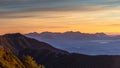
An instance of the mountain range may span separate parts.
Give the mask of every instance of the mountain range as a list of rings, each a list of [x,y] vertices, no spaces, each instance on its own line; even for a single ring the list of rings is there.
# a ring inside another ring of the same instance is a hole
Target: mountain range
[[[93,38],[94,39],[96,37],[100,37],[98,36],[99,34],[95,34],[96,35],[91,34],[87,34],[78,32],[71,32],[59,33],[45,32],[39,33],[33,32],[35,33],[30,33],[26,35],[32,36],[36,36],[34,35],[39,36],[42,38],[51,39],[51,38],[54,39],[81,39],[81,40]],[[107,36],[104,34],[100,34],[100,35],[100,36],[105,37]]]
[[[77,53],[71,53],[67,51],[56,48],[49,44],[44,42],[39,41],[35,39],[27,37],[19,33],[14,33],[16,34],[8,34],[0,36],[0,68],[37,68],[35,67],[30,67],[32,64],[28,66],[28,63],[25,67],[25,63],[24,58],[26,56],[30,56],[35,60],[37,64],[44,65],[45,67],[46,68],[120,68],[120,64],[119,66],[120,60],[120,56],[118,55],[98,55],[94,56],[90,55],[86,55]],[[31,61],[30,63],[36,63]],[[44,67],[39,67],[42,68]]]
[[[37,38],[37,36],[42,38],[45,39],[43,38],[48,39],[52,39],[50,38],[55,39],[65,39],[72,40],[70,39],[74,40],[72,39],[77,40],[113,40],[120,39],[120,36],[118,35],[114,36],[105,34],[106,33],[94,33],[96,34],[85,33],[77,32],[69,31],[67,32],[62,33],[58,32],[45,32],[39,33],[35,32],[26,34],[26,36],[31,36],[32,37],[36,36]]]
[[[113,35],[108,35],[104,33],[99,33],[91,34],[87,33],[75,32],[70,31],[62,33],[58,32],[54,33],[53,32],[49,32],[35,33],[37,32],[25,34],[26,37],[33,38],[39,41],[47,42],[47,43],[52,45],[54,47],[68,51],[74,53],[78,53],[92,55],[120,55],[120,37],[119,35],[111,36]]]

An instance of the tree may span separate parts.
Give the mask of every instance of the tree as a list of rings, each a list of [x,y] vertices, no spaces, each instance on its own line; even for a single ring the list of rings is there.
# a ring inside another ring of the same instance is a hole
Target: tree
[[[45,68],[44,65],[40,65],[40,68]]]
[[[26,68],[41,68],[41,66],[36,63],[35,60],[32,60],[34,59],[30,56],[26,56],[23,61],[24,64]]]

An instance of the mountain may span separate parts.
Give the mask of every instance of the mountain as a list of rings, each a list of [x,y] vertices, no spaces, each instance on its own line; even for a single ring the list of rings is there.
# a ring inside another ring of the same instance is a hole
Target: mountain
[[[120,56],[116,56],[118,55],[114,56],[101,55],[95,56],[85,55],[73,53],[72,54],[65,56],[54,62],[46,66],[48,68],[120,68],[120,64],[119,66],[120,60]]]
[[[45,68],[120,68],[120,64],[119,66],[120,60],[120,56],[118,55],[96,55],[96,56],[80,54],[76,53],[70,53],[66,51],[59,49],[55,48],[52,46],[44,42],[41,42],[37,40],[30,38],[27,37],[19,33],[14,33],[16,34],[8,34],[0,36],[0,68],[29,68],[34,68],[38,67],[39,68],[35,62],[35,60],[38,64],[42,64],[45,65]],[[27,56],[29,57],[26,57]],[[31,67],[32,66],[34,67]]]
[[[92,55],[120,55],[120,38],[119,34],[118,36],[113,36],[107,35],[104,33],[99,33],[91,34],[87,33],[75,32],[69,31],[67,32],[62,33],[56,32],[58,33],[49,32],[35,33],[37,32],[27,34],[24,36],[31,38],[33,38],[39,41],[48,42],[46,43],[50,44],[55,47],[61,49],[74,53],[78,53]]]
[[[66,54],[70,54],[66,51],[65,51],[55,48],[48,44],[43,42],[38,41],[34,39],[26,37],[23,35],[19,33],[14,33],[16,34],[8,34],[1,36],[0,37],[0,46],[5,49],[10,51],[14,54],[21,59],[26,55],[30,55],[32,57],[40,64],[45,64],[54,60],[55,59],[59,58],[59,56]]]
[[[52,39],[50,38],[55,39],[66,39],[70,40],[68,39],[72,40],[70,39],[79,40],[97,40],[104,39],[108,39],[112,38],[104,33],[99,33],[93,34],[85,33],[77,32],[67,31],[69,32],[59,33],[60,32],[56,33],[49,32],[35,33],[37,32],[26,34],[26,36],[30,37],[28,36],[33,37],[38,37],[38,36],[44,39]]]

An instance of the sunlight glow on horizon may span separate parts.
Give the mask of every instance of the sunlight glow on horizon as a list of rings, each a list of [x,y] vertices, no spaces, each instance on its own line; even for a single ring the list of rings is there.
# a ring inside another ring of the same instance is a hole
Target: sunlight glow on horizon
[[[102,0],[101,1],[95,0],[87,1],[89,0],[81,1],[76,0],[64,1],[60,1],[58,0],[54,2],[55,1],[50,0],[42,1],[44,0],[36,1],[38,0],[32,1],[23,1],[19,2],[12,0],[10,0],[14,3],[10,4],[12,3],[8,1],[0,1],[0,3],[3,3],[2,7],[1,5],[0,8],[0,34],[10,33],[14,33],[18,32],[22,33],[39,32],[49,31],[50,32],[59,32],[74,31],[78,31],[88,33],[92,33],[103,32],[111,35],[120,34],[120,7],[119,3],[120,3],[118,0],[113,1],[109,0],[106,1]],[[7,2],[10,7],[7,6],[3,4]],[[41,4],[42,3],[44,4]],[[16,7],[13,7],[14,6]]]
[[[74,31],[78,31],[90,33],[103,32],[107,33],[108,34],[120,33],[120,29],[119,31],[120,26],[119,21],[120,23],[119,19],[115,18],[112,18],[114,19],[108,17],[104,18],[100,17],[104,15],[104,14],[101,15],[97,14],[97,12],[93,14],[93,11],[91,15],[91,13],[75,12],[71,12],[64,14],[66,13],[60,13],[56,12],[56,15],[52,13],[48,12],[49,13],[44,13],[49,16],[51,17],[38,18],[40,17],[25,18],[21,18],[7,19],[0,19],[0,22],[5,22],[0,25],[0,32],[1,30],[0,34],[12,32],[28,33],[31,32],[45,32],[43,31],[57,32]],[[38,12],[37,14],[39,15]],[[50,16],[52,15],[53,17]],[[60,16],[63,15],[65,16]]]

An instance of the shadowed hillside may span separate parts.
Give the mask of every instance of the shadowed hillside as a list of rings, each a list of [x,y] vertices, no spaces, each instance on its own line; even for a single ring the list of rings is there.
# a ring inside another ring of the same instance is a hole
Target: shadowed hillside
[[[8,51],[6,51],[2,48],[0,48],[0,68],[25,68],[22,62],[14,55],[10,52]]]
[[[56,61],[48,65],[46,65],[46,68],[120,68],[120,56],[109,56],[105,55],[101,56],[103,55],[99,56],[91,56],[79,54],[73,54],[75,53],[68,55],[63,57]]]
[[[1,46],[0,53],[0,64],[1,68],[11,68],[10,66],[10,65],[14,66],[12,68],[37,68],[35,67],[41,68],[39,67],[44,68],[43,64],[44,66],[45,64],[45,68],[120,68],[120,56],[115,55],[113,56],[102,55],[94,56],[79,54],[66,52],[66,51],[55,48],[50,45],[46,43],[37,41],[37,40],[26,37],[18,33],[14,34],[8,34],[1,36],[0,37],[0,48]],[[40,65],[41,64],[43,65]]]
[[[21,59],[25,57],[23,56],[29,55],[35,59],[39,64],[45,64],[54,60],[55,60],[61,56],[65,54],[69,54],[68,52],[58,49],[57,49],[46,43],[37,41],[37,40],[26,37],[18,33],[14,34],[8,34],[1,36],[0,37],[0,46],[6,49],[7,50],[12,51],[13,55],[14,54]]]

